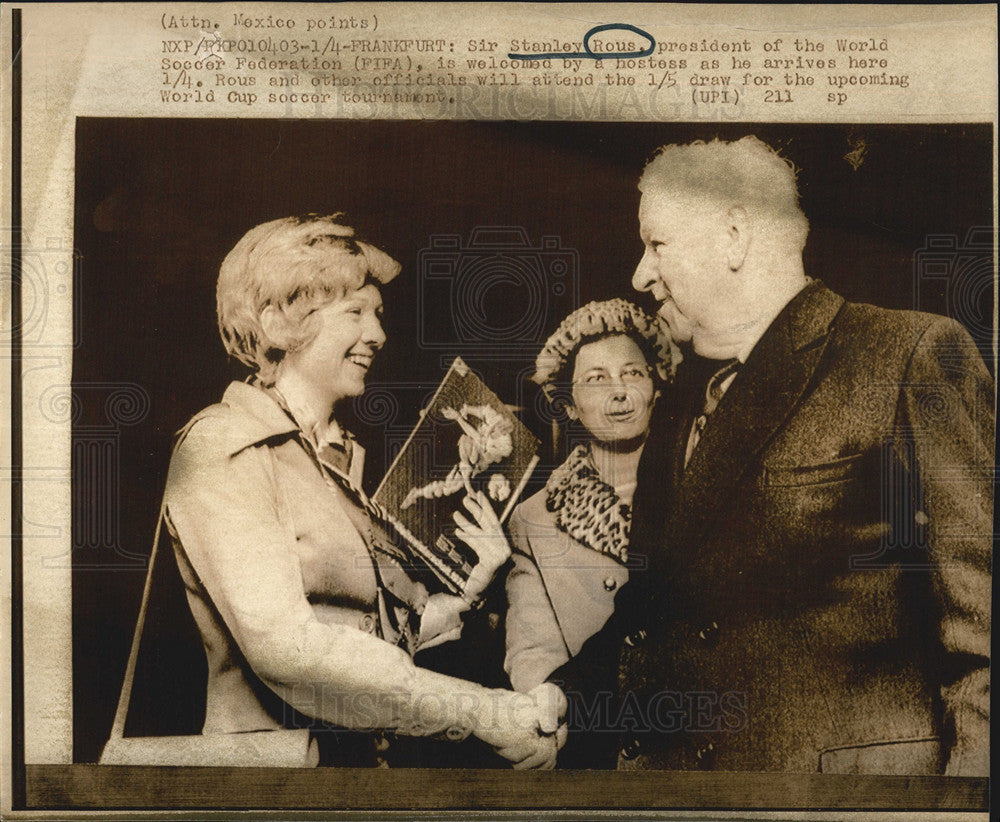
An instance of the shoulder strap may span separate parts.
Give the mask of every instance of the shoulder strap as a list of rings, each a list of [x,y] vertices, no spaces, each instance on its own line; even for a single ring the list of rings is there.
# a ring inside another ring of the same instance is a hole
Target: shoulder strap
[[[110,739],[123,739],[125,722],[130,702],[138,654],[151,592],[155,560],[157,555],[162,526],[165,518],[166,499],[164,495],[161,505],[149,560],[148,568],[139,612],[128,659],[123,683],[111,731]]]
[[[124,728],[131,697],[138,654],[151,592],[155,562],[157,556],[162,528],[166,515],[166,493],[164,492],[161,502],[139,611],[123,682],[110,736],[110,740],[121,739],[124,735]],[[171,451],[171,460],[179,446],[195,423],[202,418],[204,411],[193,417],[176,435]]]

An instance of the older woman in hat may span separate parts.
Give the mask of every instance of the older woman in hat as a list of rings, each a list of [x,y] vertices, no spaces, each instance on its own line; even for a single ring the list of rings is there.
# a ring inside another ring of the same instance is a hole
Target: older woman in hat
[[[358,766],[382,764],[393,735],[443,737],[459,741],[472,733],[519,767],[552,766],[557,742],[539,712],[537,696],[491,689],[422,669],[412,662],[415,651],[459,636],[462,612],[470,607],[509,553],[491,506],[473,497],[458,532],[480,558],[462,596],[431,594],[408,574],[391,526],[359,486],[363,450],[337,422],[340,403],[362,394],[370,367],[386,340],[382,325],[382,287],[396,276],[401,266],[384,252],[356,237],[341,215],[279,219],[253,228],[238,242],[222,264],[217,287],[219,328],[227,351],[251,369],[249,380],[230,384],[219,403],[198,413],[182,432],[171,461],[165,494],[165,518],[209,664],[204,734],[233,734],[271,729],[313,728],[320,763]]]
[[[628,582],[628,549],[632,501],[639,459],[649,431],[650,415],[671,367],[669,335],[660,320],[621,298],[587,304],[566,318],[539,353],[533,378],[553,404],[563,406],[578,439],[564,463],[553,471],[544,488],[517,506],[511,515],[510,530],[513,546],[513,567],[507,579],[506,668],[515,689],[528,693],[580,650],[585,641],[601,628],[613,612],[616,592]]]

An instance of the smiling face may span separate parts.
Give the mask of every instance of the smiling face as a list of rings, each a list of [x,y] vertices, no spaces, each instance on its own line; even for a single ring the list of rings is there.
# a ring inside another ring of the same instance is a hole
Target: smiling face
[[[318,332],[309,343],[285,355],[281,368],[308,389],[318,404],[331,409],[340,400],[361,395],[365,388],[365,379],[374,357],[384,344],[386,337],[381,324],[382,298],[378,288],[370,283],[324,305],[312,313],[320,324]]]
[[[726,322],[726,309],[732,284],[726,274],[728,268],[725,224],[718,210],[691,197],[658,192],[644,192],[639,207],[640,235],[644,245],[644,253],[633,276],[632,285],[637,291],[649,291],[661,304],[658,312],[668,323],[675,342],[694,341],[697,350],[697,337],[704,332],[710,333]]]
[[[648,431],[650,417],[656,397],[656,393],[648,364],[638,344],[628,335],[614,335],[581,345],[576,354],[573,377],[571,416],[578,419],[599,442],[618,442],[644,436]]]

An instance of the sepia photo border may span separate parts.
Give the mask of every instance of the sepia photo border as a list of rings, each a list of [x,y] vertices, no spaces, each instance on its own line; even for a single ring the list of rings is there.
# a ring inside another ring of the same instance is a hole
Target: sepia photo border
[[[112,767],[87,764],[26,764],[24,754],[23,609],[22,547],[23,453],[20,439],[23,360],[23,302],[19,288],[10,294],[10,369],[12,493],[10,515],[10,592],[12,607],[10,622],[11,700],[9,751],[12,808],[16,811],[64,813],[106,810],[126,814],[173,809],[181,819],[196,811],[239,812],[248,810],[313,812],[368,812],[412,812],[433,818],[445,811],[573,812],[588,811],[605,815],[634,812],[713,812],[796,811],[815,813],[877,811],[985,811],[989,804],[989,781],[984,778],[860,776],[797,774],[663,772],[627,773],[608,772],[402,771]],[[20,271],[23,264],[21,154],[22,9],[10,9],[11,63],[9,105],[11,128],[9,164],[11,271]]]

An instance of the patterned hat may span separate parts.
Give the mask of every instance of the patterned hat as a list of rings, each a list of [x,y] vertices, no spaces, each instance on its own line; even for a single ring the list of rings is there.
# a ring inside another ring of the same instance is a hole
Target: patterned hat
[[[611,300],[591,302],[571,313],[548,339],[537,357],[532,381],[539,385],[550,400],[554,398],[555,386],[573,353],[582,345],[596,338],[617,334],[623,334],[644,339],[655,358],[649,365],[655,368],[661,380],[668,380],[673,367],[669,332],[664,321],[658,315],[651,315],[627,300],[616,298]]]

